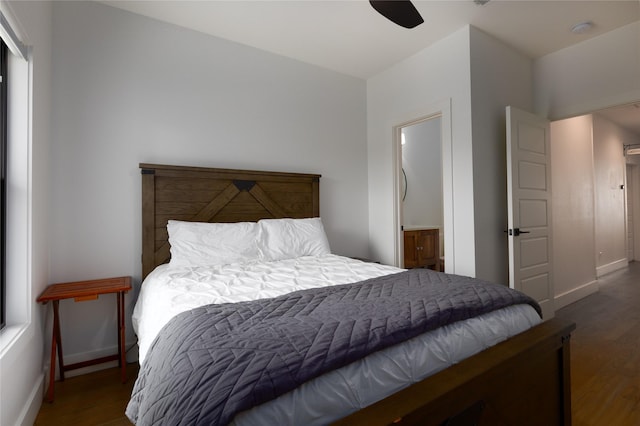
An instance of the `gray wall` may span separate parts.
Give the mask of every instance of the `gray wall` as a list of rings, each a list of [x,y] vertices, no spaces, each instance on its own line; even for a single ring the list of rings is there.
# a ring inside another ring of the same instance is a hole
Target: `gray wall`
[[[466,27],[443,39],[367,81],[367,113],[369,177],[369,219],[371,251],[374,258],[393,265],[398,255],[395,231],[394,191],[396,155],[394,151],[393,128],[430,115],[436,105],[447,104],[454,124],[445,129],[450,136],[451,144],[447,147],[445,155],[450,161],[445,184],[454,188],[449,196],[452,204],[450,218],[445,217],[445,223],[450,219],[454,233],[448,234],[452,242],[447,245],[447,272],[475,276],[473,184],[473,165],[471,135],[471,96],[469,73],[469,46],[470,28]]]
[[[453,260],[447,262],[448,271],[504,283],[508,283],[507,242],[503,232],[506,227],[506,211],[505,106],[512,105],[527,109],[532,108],[531,83],[531,60],[499,41],[472,27],[466,27],[384,72],[368,80],[369,172],[369,215],[373,250],[385,261],[391,262],[393,258],[393,211],[389,209],[393,202],[393,184],[392,128],[404,122],[420,118],[423,111],[444,99],[450,99],[452,107],[452,166],[453,194],[444,194],[453,198],[452,227]]]
[[[502,42],[477,29],[471,27],[471,84],[473,143],[473,172],[475,252],[476,258],[476,276],[494,282],[508,284],[508,238],[504,232],[507,228],[506,155],[506,132],[505,107],[509,105],[528,111],[532,110],[532,60]]]
[[[321,173],[321,213],[334,253],[368,257],[365,81],[92,2],[53,2],[53,137],[51,153],[51,283],[132,274],[137,289],[141,273],[140,162],[199,166]],[[114,299],[107,297],[85,303],[61,302],[62,331],[68,363],[115,349],[112,327],[115,322]],[[127,295],[127,318],[137,294]],[[135,341],[129,323],[127,342]]]

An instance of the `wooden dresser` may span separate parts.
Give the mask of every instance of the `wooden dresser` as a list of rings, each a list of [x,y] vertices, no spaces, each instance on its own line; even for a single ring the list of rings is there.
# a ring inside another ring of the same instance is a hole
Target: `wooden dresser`
[[[427,267],[440,272],[439,228],[408,228],[404,230],[404,268],[414,268]]]

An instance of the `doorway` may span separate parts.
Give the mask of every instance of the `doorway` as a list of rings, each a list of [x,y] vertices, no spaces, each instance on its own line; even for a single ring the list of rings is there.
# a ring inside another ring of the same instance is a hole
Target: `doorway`
[[[633,120],[635,107],[629,106],[593,112],[552,122],[551,138],[553,205],[553,245],[555,301],[557,308],[570,304],[597,291],[599,278],[611,272],[627,267],[627,261],[638,257],[638,216],[640,208],[632,199],[638,192],[636,168],[629,174],[627,164],[636,160],[624,155],[624,144],[636,140],[632,134],[640,135],[640,128],[634,129],[640,121],[640,117]]]
[[[438,235],[437,254],[438,264],[443,257],[445,271],[453,273],[455,266],[453,239],[453,202],[451,152],[451,123],[450,100],[434,106],[420,116],[394,127],[395,163],[395,195],[396,265],[405,267],[405,250],[404,231],[428,229]]]
[[[433,267],[439,271],[442,263],[444,242],[443,196],[442,185],[442,163],[441,116],[437,115],[401,128],[402,175],[402,211],[401,226],[404,236],[404,247],[403,267]],[[420,238],[422,234],[430,237]]]

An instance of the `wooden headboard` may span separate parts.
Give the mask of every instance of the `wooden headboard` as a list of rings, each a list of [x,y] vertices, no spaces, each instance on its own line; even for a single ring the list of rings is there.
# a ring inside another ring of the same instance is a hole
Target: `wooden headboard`
[[[140,164],[142,176],[142,248],[143,279],[158,265],[168,262],[170,258],[170,249],[166,227],[168,219],[199,222],[232,222],[255,221],[266,218],[303,218],[319,216],[319,183],[320,175],[308,174],[256,171],[145,164]]]

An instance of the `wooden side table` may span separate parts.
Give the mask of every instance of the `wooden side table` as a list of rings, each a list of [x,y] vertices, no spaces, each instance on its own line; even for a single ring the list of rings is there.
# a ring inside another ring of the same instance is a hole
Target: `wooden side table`
[[[53,403],[54,395],[56,348],[57,350],[60,373],[60,380],[64,382],[64,372],[70,370],[115,360],[117,360],[121,369],[121,382],[126,383],[125,337],[124,294],[131,289],[131,276],[122,277],[54,284],[48,286],[38,298],[37,302],[45,304],[49,301],[53,301],[53,326],[49,386],[47,394],[47,400]],[[117,298],[118,334],[118,354],[113,355],[64,366],[61,337],[59,314],[59,300],[72,298],[77,302],[97,299],[100,294],[116,293]]]

